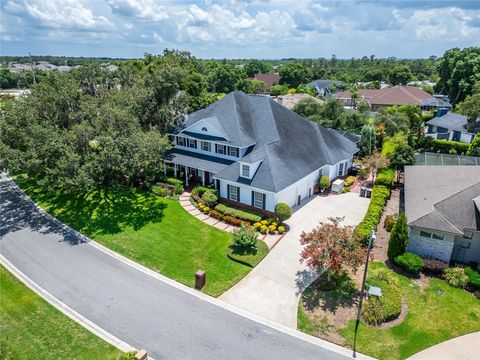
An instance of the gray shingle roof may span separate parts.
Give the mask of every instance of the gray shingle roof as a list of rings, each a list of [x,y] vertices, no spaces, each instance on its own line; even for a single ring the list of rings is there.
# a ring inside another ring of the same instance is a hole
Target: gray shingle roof
[[[316,123],[306,120],[267,97],[262,96],[248,95],[242,92],[233,92],[207,108],[190,115],[182,127],[177,128],[177,132],[201,120],[205,117],[215,117],[230,140],[230,145],[237,146],[241,144],[245,146],[255,144],[248,154],[241,161],[253,163],[262,161],[252,180],[240,178],[239,163],[234,163],[216,174],[215,178],[248,184],[254,187],[268,191],[277,192],[281,190],[327,164],[332,165],[349,158],[358,151],[356,145],[341,134],[334,130],[325,128]],[[240,134],[238,140],[235,134]]]
[[[467,132],[467,116],[450,112],[449,112],[439,117],[434,117],[425,124],[455,130],[461,132]],[[477,126],[480,127],[480,122]]]
[[[480,195],[480,168],[473,166],[406,166],[405,171],[405,207],[407,219],[410,225],[462,235],[465,229],[480,229],[479,213],[475,201]]]

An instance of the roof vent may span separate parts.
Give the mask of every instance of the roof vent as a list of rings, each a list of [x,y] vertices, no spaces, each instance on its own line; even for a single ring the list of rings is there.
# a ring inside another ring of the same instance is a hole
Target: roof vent
[[[205,127],[204,126],[201,130],[204,132],[208,132],[208,129]]]

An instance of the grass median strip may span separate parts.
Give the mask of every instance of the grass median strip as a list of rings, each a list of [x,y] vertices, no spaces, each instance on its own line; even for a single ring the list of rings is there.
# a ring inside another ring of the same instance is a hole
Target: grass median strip
[[[0,358],[5,359],[117,359],[124,353],[107,343],[67,317],[52,306],[19,281],[4,268],[0,265]]]

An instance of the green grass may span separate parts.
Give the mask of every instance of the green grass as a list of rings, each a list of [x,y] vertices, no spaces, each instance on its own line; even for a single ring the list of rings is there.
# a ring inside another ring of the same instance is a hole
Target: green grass
[[[0,359],[115,359],[123,353],[102,340],[64,315],[33,292],[19,281],[4,268],[0,266]]]
[[[419,351],[441,342],[461,335],[480,330],[480,302],[471,294],[463,290],[452,287],[442,280],[434,278],[430,280],[430,285],[422,292],[418,286],[411,286],[411,279],[396,273],[402,293],[407,298],[408,312],[404,321],[396,326],[384,329],[377,329],[366,325],[362,322],[359,327],[356,347],[358,351],[382,359],[404,359]],[[344,337],[349,345],[353,347],[355,321],[351,320],[346,328],[338,330],[340,334]],[[386,266],[380,263],[373,263],[371,268]],[[438,295],[436,291],[442,291],[443,295]]]
[[[109,248],[164,275],[190,286],[194,286],[194,273],[201,269],[206,271],[207,281],[203,291],[213,296],[218,296],[235,284],[250,271],[252,267],[230,260],[227,255],[231,240],[230,235],[200,221],[183,209],[179,202],[156,196],[139,189],[122,189],[98,190],[82,194],[69,194],[58,191],[49,193],[38,187],[34,181],[17,176],[17,184],[39,205],[60,220]],[[267,247],[260,246],[257,255],[260,259],[268,252]]]

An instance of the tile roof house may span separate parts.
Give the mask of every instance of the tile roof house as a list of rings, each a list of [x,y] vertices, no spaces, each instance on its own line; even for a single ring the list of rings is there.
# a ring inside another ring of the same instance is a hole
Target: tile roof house
[[[248,95],[237,90],[206,108],[185,116],[184,122],[171,131],[174,148],[165,158],[165,163],[173,166],[175,176],[185,179],[187,185],[193,181],[214,185],[220,192],[222,198],[249,206],[272,212],[279,201],[292,207],[311,195],[316,191],[319,177],[325,175],[332,179],[346,174],[352,164],[352,157],[358,150],[354,142],[350,140],[348,135],[307,120],[265,96]]]
[[[321,105],[325,103],[324,101],[316,97],[314,97],[305,93],[296,93],[298,94],[293,94],[279,95],[272,99],[280,104],[289,109],[291,109],[302,100],[306,99],[310,99],[316,102]]]
[[[479,119],[470,131],[467,130],[468,121],[467,120],[467,116],[446,111],[446,109],[438,109],[435,117],[426,122],[427,128],[427,135],[436,139],[440,139],[470,143],[480,130],[480,121]]]
[[[409,242],[406,250],[419,254],[424,257],[436,258],[448,262],[459,262],[463,263],[480,262],[480,167],[474,166],[406,166],[405,171],[405,211],[409,227]]]
[[[254,75],[254,80],[259,80],[264,82],[264,90],[269,93],[271,91],[271,87],[280,83],[280,77],[278,74],[272,73],[258,73]]]
[[[370,104],[372,110],[376,111],[382,108],[397,105],[404,105],[408,104],[421,106],[420,107],[425,110],[429,110],[441,105],[438,103],[441,101],[419,88],[411,86],[395,86],[390,88],[378,89],[360,89],[357,91],[360,98]],[[344,103],[344,106],[352,106],[351,94],[348,90],[334,94],[334,97],[340,100]],[[443,107],[447,106],[443,100],[441,106]]]

